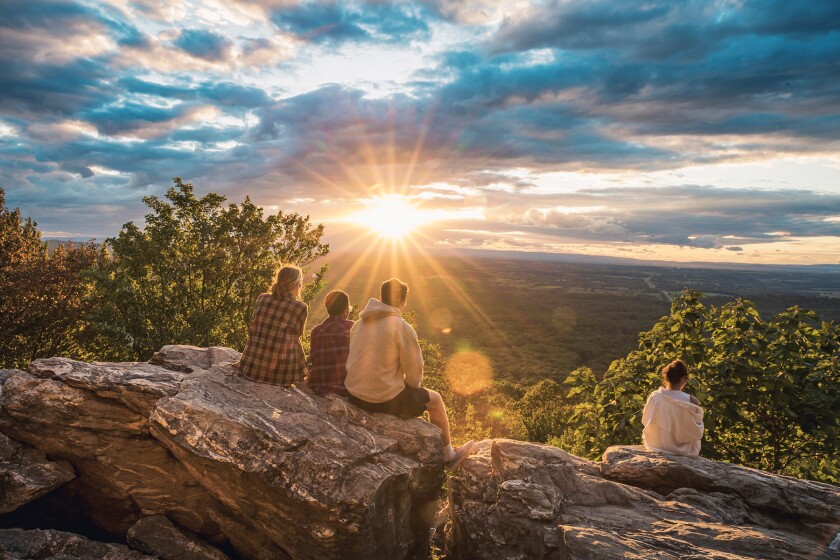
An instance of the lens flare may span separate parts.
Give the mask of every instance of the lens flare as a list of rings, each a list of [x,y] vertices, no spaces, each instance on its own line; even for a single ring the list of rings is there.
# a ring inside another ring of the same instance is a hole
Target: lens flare
[[[488,358],[478,351],[465,351],[454,354],[447,363],[445,374],[452,390],[460,395],[468,396],[481,392],[491,387],[493,378],[492,367]]]
[[[438,308],[431,313],[430,320],[434,328],[444,333],[451,333],[452,313],[446,308]]]

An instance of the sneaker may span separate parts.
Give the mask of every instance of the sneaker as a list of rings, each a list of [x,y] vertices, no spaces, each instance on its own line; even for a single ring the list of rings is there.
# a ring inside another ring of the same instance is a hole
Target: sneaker
[[[445,467],[448,469],[452,469],[456,468],[469,456],[475,445],[475,441],[470,441],[456,449],[454,457],[452,459],[445,461]]]

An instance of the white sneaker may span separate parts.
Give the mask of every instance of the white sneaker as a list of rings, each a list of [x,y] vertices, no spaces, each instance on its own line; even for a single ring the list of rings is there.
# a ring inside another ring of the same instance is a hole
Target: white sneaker
[[[455,455],[449,460],[445,460],[445,467],[448,469],[453,469],[458,467],[470,454],[476,443],[471,440],[455,450]]]

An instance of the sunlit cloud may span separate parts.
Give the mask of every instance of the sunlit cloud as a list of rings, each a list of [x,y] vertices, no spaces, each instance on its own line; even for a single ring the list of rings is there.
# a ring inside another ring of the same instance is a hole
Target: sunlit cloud
[[[840,8],[832,2],[807,3],[776,0],[623,3],[607,0],[587,2],[519,1],[299,2],[295,0],[110,0],[92,3],[12,0],[0,6],[0,180],[9,201],[35,217],[49,231],[113,235],[122,223],[142,215],[142,195],[165,192],[174,175],[237,200],[247,195],[261,205],[302,212],[331,224],[372,221],[377,200],[400,200],[405,250],[440,247],[623,255],[649,259],[763,261],[812,258],[824,263],[840,261],[837,197],[840,193],[840,77],[833,63],[840,57]],[[79,221],[67,208],[81,209],[103,200],[117,200],[111,217]]]
[[[368,228],[380,236],[391,239],[398,239],[411,234],[423,226],[441,221],[465,219],[480,219],[484,216],[480,209],[445,210],[441,209],[425,209],[417,204],[418,197],[414,198],[398,195],[386,195],[384,196],[359,200],[364,208],[347,216],[345,220]]]

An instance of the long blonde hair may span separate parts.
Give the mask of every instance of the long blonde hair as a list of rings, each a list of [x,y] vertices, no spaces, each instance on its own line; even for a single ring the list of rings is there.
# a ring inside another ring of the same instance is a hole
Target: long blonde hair
[[[302,284],[303,278],[303,273],[300,267],[292,265],[281,266],[277,273],[275,280],[270,289],[270,293],[276,297],[283,297],[290,294],[298,284]]]

